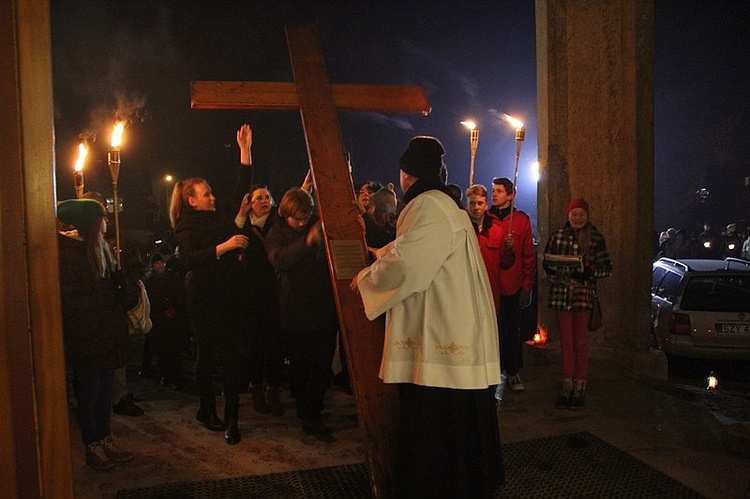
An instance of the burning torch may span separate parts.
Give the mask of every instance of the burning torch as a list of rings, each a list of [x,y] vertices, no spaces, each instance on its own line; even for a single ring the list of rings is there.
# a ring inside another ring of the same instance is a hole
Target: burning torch
[[[504,119],[515,128],[515,139],[516,143],[513,182],[513,189],[516,190],[518,171],[518,167],[521,148],[525,135],[525,128],[522,122],[504,113]],[[513,193],[507,193],[512,195],[510,208],[509,229],[509,234],[511,234],[515,197],[515,192]]]
[[[84,190],[84,183],[83,168],[85,159],[87,155],[88,151],[83,143],[79,143],[79,155],[74,167],[74,184],[76,196],[77,198],[81,198],[83,194]]]
[[[125,122],[118,122],[115,126],[112,135],[110,147],[108,154],[108,164],[110,171],[112,181],[115,228],[115,239],[117,267],[121,269],[121,252],[120,241],[119,210],[118,180],[120,165],[120,148]]]
[[[460,123],[470,129],[470,165],[469,188],[474,184],[473,180],[474,176],[475,164],[475,157],[478,144],[479,136],[479,131],[474,121],[463,121]]]
[[[509,123],[515,127],[515,136],[516,144],[515,159],[513,181],[513,192],[507,193],[511,198],[508,231],[505,242],[506,249],[501,256],[500,265],[501,269],[507,269],[511,267],[515,261],[515,255],[513,250],[514,244],[514,237],[512,231],[513,218],[514,212],[515,194],[518,172],[518,166],[521,147],[525,134],[524,124],[518,120],[504,113],[504,119]]]

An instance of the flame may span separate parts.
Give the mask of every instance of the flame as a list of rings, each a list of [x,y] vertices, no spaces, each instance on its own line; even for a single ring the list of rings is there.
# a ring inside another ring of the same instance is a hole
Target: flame
[[[473,130],[477,128],[477,126],[475,122],[473,121],[461,121],[460,123],[471,130]]]
[[[124,122],[119,122],[115,124],[111,140],[111,147],[116,148],[120,147],[125,124]]]
[[[524,127],[524,123],[509,115],[505,114],[503,114],[504,119],[514,127],[514,128],[519,129]]]
[[[707,389],[709,390],[713,390],[717,388],[718,384],[718,380],[716,376],[712,373],[707,379]]]
[[[534,336],[534,343],[540,345],[546,345],[548,337],[548,332],[545,326],[539,323],[537,332]]]
[[[79,143],[79,155],[77,160],[75,164],[74,170],[77,172],[81,172],[83,169],[85,159],[88,153],[88,151],[84,144],[85,143]]]

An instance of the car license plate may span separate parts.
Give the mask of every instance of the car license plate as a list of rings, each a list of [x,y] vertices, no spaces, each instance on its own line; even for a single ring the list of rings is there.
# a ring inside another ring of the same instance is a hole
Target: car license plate
[[[750,334],[750,324],[745,323],[743,324],[717,324],[717,332],[724,334]]]

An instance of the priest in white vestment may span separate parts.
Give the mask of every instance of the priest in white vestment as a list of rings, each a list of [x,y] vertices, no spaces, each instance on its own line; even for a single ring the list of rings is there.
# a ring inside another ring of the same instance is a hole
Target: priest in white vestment
[[[420,136],[412,139],[400,160],[400,178],[405,206],[398,218],[396,240],[377,251],[375,263],[360,272],[353,282],[361,294],[367,317],[372,320],[386,313],[384,349],[379,375],[385,383],[399,383],[402,413],[395,489],[399,497],[490,497],[504,480],[494,392],[500,380],[500,362],[495,308],[485,265],[468,215],[448,193],[440,177],[444,147],[435,137]]]

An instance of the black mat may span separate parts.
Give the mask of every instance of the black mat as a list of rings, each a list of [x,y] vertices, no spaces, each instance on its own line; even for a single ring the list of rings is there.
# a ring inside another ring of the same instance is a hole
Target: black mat
[[[703,497],[686,486],[589,433],[584,432],[503,445],[503,454],[507,481],[498,492],[497,497],[508,498],[659,498],[698,498]],[[177,499],[252,498],[370,498],[371,494],[366,464],[349,465],[248,477],[162,485],[153,487],[122,490],[117,493],[117,499],[144,498]]]

